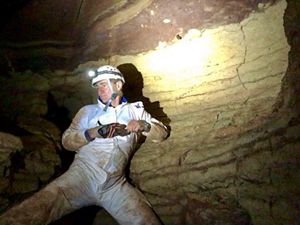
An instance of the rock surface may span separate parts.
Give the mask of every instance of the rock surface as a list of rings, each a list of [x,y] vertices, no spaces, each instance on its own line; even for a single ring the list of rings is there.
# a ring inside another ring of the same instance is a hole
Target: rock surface
[[[230,1],[223,4],[219,1],[190,1],[187,10],[195,20],[186,20],[179,11],[178,15],[164,13],[168,8],[172,13],[174,8],[184,9],[182,1],[172,5],[167,1],[119,1],[98,3],[86,1],[82,6],[78,20],[77,29],[87,23],[86,29],[82,62],[71,72],[62,70],[20,73],[12,73],[11,77],[2,78],[3,89],[0,93],[2,114],[17,121],[18,126],[32,135],[21,138],[26,153],[24,170],[19,170],[15,177],[20,184],[32,184],[13,188],[19,192],[37,190],[35,178],[46,183],[58,162],[54,152],[59,146],[60,133],[53,124],[46,120],[28,121],[24,117],[45,117],[49,120],[63,122],[62,130],[80,107],[95,101],[95,92],[90,87],[85,73],[88,69],[109,63],[115,65],[124,73],[126,81],[125,94],[133,101],[142,98],[148,111],[171,127],[171,136],[165,142],[158,144],[145,142],[132,160],[130,169],[132,181],[144,192],[165,224],[212,224],[297,225],[299,220],[299,151],[300,147],[299,60],[299,16],[300,4],[296,1],[281,0],[276,2],[250,1]],[[102,210],[96,217],[93,225],[115,224]],[[169,28],[171,32],[155,32],[159,22],[165,27],[165,31]],[[202,4],[204,14],[197,14],[198,4]],[[138,41],[134,48],[130,42],[136,35]],[[39,146],[41,142],[45,148],[26,148],[26,146]],[[95,3],[94,12],[84,11]],[[147,37],[139,34],[140,30],[146,30]],[[137,29],[135,21],[142,21]],[[66,218],[55,224],[63,224]],[[158,20],[151,20],[154,14]],[[232,11],[232,18],[227,12]],[[43,84],[39,88],[36,83]],[[37,125],[44,124],[44,128]],[[104,21],[107,26],[104,30]]]
[[[10,158],[13,154],[19,151],[23,148],[23,145],[21,139],[13,135],[2,132],[0,132],[0,171],[1,175],[0,182],[0,193],[4,193],[9,189],[10,185],[11,174],[9,169],[12,165]],[[0,197],[0,201],[1,205],[0,209],[1,211],[7,207],[9,203],[8,199],[4,196],[1,194]]]
[[[60,148],[60,134],[58,128],[41,118],[38,124],[38,127],[34,127],[34,122],[30,121],[30,129],[26,129],[25,124],[28,123],[28,119],[23,119],[20,123],[28,133],[19,137],[8,133],[0,132],[0,170],[1,174],[0,181],[0,192],[1,212],[13,203],[19,201],[30,194],[40,189],[44,185],[53,179],[53,177],[57,176],[60,166],[60,158],[57,152]],[[41,132],[41,124],[43,124],[42,128],[43,132]]]
[[[90,0],[69,0],[65,1],[53,0],[40,1],[36,0],[29,1],[14,1],[15,5],[20,4],[20,8],[17,12],[7,3],[2,3],[2,15],[13,14],[7,15],[9,19],[5,18],[0,36],[1,40],[0,51],[3,56],[0,66],[4,68],[17,69],[23,69],[68,68],[72,69],[75,65],[106,56],[112,56],[118,54],[135,54],[150,50],[158,46],[159,42],[170,42],[183,35],[191,28],[197,28],[201,29],[239,22],[246,17],[254,10],[260,10],[265,5],[273,4],[274,0],[253,0],[249,1],[243,0],[217,0],[213,1],[205,0],[201,1],[193,0],[186,1],[174,0],[139,0],[129,1],[119,0],[115,1],[105,0],[100,1]]]

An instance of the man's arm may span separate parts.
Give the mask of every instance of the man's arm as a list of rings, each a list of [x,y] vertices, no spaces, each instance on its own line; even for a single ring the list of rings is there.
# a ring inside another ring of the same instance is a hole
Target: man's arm
[[[126,128],[130,131],[138,132],[142,132],[143,135],[147,137],[147,139],[152,141],[153,142],[160,142],[164,140],[169,136],[170,132],[168,128],[161,122],[154,118],[145,110],[142,102],[135,102],[137,103],[132,103],[131,106],[133,110],[136,115],[136,119],[137,119],[139,125],[137,125],[131,124],[131,120],[128,124]]]
[[[126,129],[130,132],[142,132],[143,135],[147,137],[147,139],[152,141],[153,142],[160,142],[164,140],[169,136],[170,132],[168,128],[161,122],[154,118],[145,110],[142,102],[138,102],[131,104],[133,110],[136,116],[136,119],[131,120],[127,125]]]
[[[86,122],[87,118],[87,108],[83,107],[76,115],[72,121],[71,125],[69,127],[63,134],[62,139],[62,143],[65,148],[72,151],[76,151],[77,150],[84,145],[88,143],[88,141],[85,136],[86,126],[84,125],[88,123]]]
[[[168,137],[169,133],[168,129],[162,123],[157,120],[153,118],[151,118],[147,120],[149,121],[143,120],[136,120],[134,119],[129,122],[126,129],[130,132],[142,132],[142,134],[152,141],[155,142],[160,142],[164,140]]]
[[[166,139],[169,135],[169,131],[165,125],[159,121],[154,118],[151,118],[150,121],[145,120],[151,125],[150,130],[147,132],[145,131],[141,133],[147,137],[147,138],[153,142],[161,142]]]

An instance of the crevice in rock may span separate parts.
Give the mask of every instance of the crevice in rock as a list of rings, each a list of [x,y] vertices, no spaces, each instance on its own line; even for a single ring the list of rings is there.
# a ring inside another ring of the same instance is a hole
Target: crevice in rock
[[[240,76],[239,69],[242,65],[244,65],[246,61],[247,51],[248,51],[247,48],[246,37],[244,32],[243,25],[240,25],[240,29],[242,33],[243,37],[244,47],[244,52],[243,61],[237,66],[236,71],[238,78],[241,84],[246,91],[247,89],[244,84]]]
[[[47,100],[48,110],[46,115],[45,116],[46,119],[52,122],[59,128],[61,132],[63,132],[67,129],[71,122],[70,118],[69,117],[69,111],[66,107],[58,105],[54,97],[51,92],[48,92]],[[64,146],[60,146],[60,148],[57,152],[59,155],[62,163],[61,166],[61,173],[65,172],[69,167],[73,161],[75,154],[76,153],[67,150],[62,147]]]

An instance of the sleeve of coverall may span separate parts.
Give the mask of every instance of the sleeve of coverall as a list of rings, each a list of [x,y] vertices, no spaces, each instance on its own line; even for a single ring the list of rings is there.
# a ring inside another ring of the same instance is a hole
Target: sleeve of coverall
[[[82,107],[73,119],[71,124],[67,130],[63,133],[62,139],[62,143],[65,148],[72,151],[76,151],[77,150],[84,145],[88,143],[88,142],[85,137],[84,133],[87,128],[84,124],[87,124],[87,107]]]
[[[143,135],[147,137],[147,139],[152,141],[153,142],[160,142],[164,140],[168,137],[169,133],[169,132],[166,126],[161,122],[154,118],[146,111],[142,107],[142,112],[141,119],[151,124],[151,128],[149,132],[142,132]]]

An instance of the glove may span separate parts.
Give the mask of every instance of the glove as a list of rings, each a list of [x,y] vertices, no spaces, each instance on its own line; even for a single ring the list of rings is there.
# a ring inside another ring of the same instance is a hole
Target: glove
[[[131,133],[126,130],[126,125],[117,123],[113,123],[111,124],[103,125],[98,129],[98,133],[101,137],[106,138],[111,138],[117,136],[125,136]]]
[[[135,133],[142,132],[149,132],[151,128],[151,124],[144,120],[138,120],[132,119],[134,120],[129,121],[127,126],[127,130],[131,132],[137,132]]]
[[[94,140],[96,138],[111,138],[117,136],[125,136],[131,133],[126,129],[126,125],[117,123],[111,123],[113,124],[101,125],[93,128],[87,129],[84,133],[84,134],[86,138],[89,142]]]

